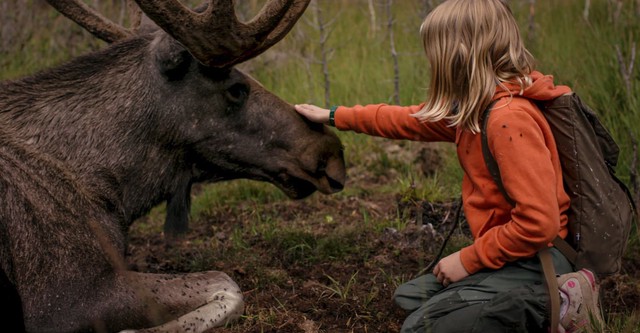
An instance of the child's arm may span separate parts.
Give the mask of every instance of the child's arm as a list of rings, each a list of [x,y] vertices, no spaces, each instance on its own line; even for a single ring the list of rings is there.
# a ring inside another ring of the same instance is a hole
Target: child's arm
[[[445,120],[436,122],[422,122],[412,115],[422,109],[423,105],[403,106],[380,104],[358,105],[351,107],[339,106],[334,112],[335,127],[341,130],[349,130],[360,133],[392,139],[403,139],[417,141],[445,141],[454,142],[456,134],[456,129],[448,125]],[[313,105],[301,104],[294,106],[298,112],[313,122],[329,124],[331,111]]]

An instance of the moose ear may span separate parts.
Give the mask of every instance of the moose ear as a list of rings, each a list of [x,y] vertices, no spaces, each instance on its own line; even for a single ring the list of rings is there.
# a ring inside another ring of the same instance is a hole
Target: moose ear
[[[155,32],[161,30],[155,22],[151,20],[148,16],[143,13],[142,14],[140,18],[140,22],[138,26],[135,30],[136,35],[150,34]]]
[[[193,58],[189,52],[182,45],[166,34],[162,33],[160,37],[154,42],[154,49],[156,64],[161,73],[170,81],[174,81],[182,79],[186,75],[193,60]]]

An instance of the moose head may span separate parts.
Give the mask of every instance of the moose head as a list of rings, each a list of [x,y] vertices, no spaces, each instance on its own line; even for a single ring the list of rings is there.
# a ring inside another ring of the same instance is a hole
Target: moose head
[[[307,7],[309,0],[291,0],[269,1],[251,21],[241,22],[236,17],[232,0],[211,0],[192,11],[177,0],[137,0],[138,7],[146,14],[143,21],[140,10],[134,11],[133,28],[126,28],[112,22],[79,0],[47,0],[52,6],[96,36],[110,43],[109,48],[76,59],[61,67],[4,85],[1,121],[7,121],[26,142],[64,161],[75,171],[91,180],[108,172],[110,180],[117,184],[128,224],[165,200],[168,204],[166,234],[174,234],[186,230],[189,212],[191,187],[194,182],[247,178],[271,182],[293,198],[303,198],[318,190],[323,193],[332,193],[342,189],[345,178],[344,162],[339,139],[324,126],[309,123],[295,112],[292,106],[270,93],[256,81],[233,66],[259,55],[284,37]]]

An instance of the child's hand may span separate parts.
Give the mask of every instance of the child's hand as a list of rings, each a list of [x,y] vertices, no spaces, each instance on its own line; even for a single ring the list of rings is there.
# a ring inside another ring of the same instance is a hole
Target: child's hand
[[[461,280],[470,275],[466,270],[462,264],[460,257],[460,250],[440,260],[433,270],[433,274],[438,278],[436,279],[446,287],[450,284]]]
[[[318,107],[318,106],[306,104],[299,104],[294,106],[296,111],[308,119],[313,122],[327,124],[329,121],[330,110]]]

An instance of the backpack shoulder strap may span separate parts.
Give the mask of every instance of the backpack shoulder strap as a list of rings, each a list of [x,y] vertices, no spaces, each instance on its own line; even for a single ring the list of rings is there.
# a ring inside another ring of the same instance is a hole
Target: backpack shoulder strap
[[[559,236],[556,236],[552,242],[555,248],[556,247],[575,268],[577,260],[578,253],[567,241]]]
[[[553,333],[558,332],[559,322],[560,324],[561,301],[558,292],[559,288],[555,269],[549,248],[546,247],[539,251],[538,255],[541,265],[547,289],[550,299],[549,309],[550,321],[550,332]]]
[[[515,206],[515,201],[509,196],[504,187],[501,177],[500,171],[498,167],[497,163],[493,155],[490,150],[488,143],[487,131],[488,121],[493,105],[493,102],[483,113],[481,120],[482,122],[481,136],[482,144],[482,150],[485,163],[494,181],[505,198],[512,206]]]

